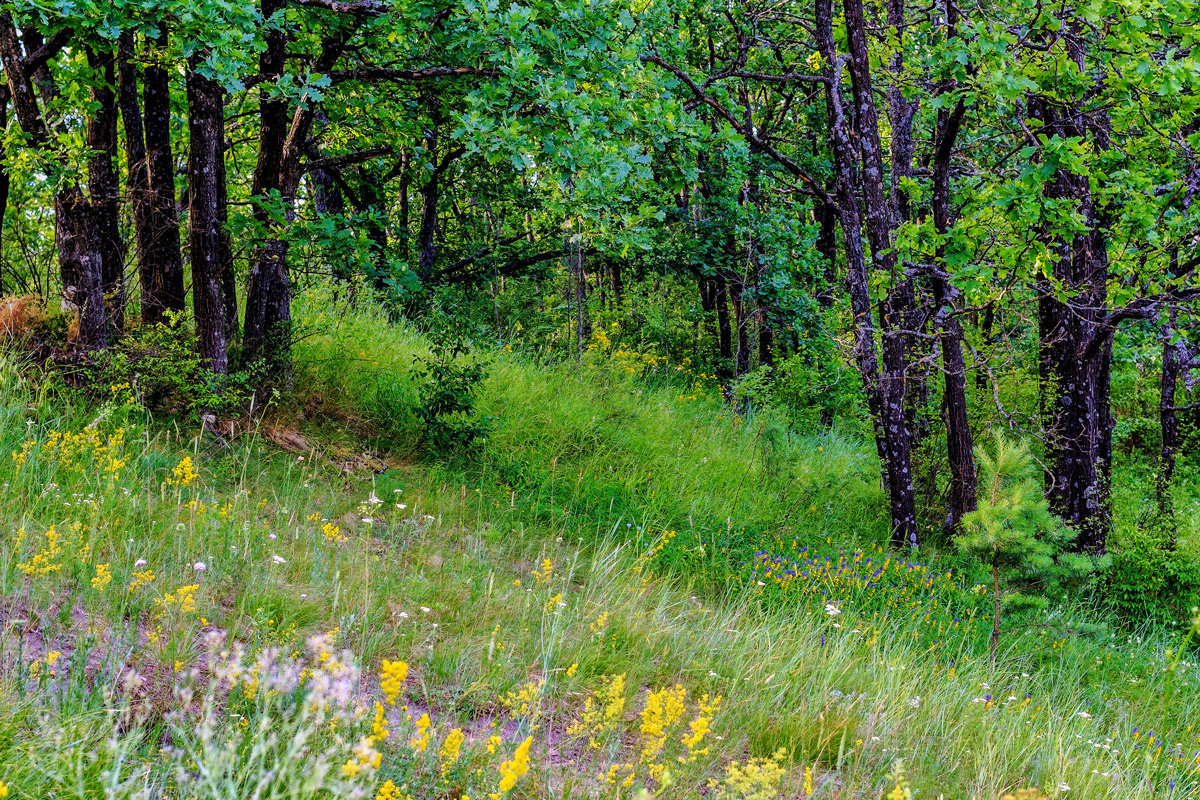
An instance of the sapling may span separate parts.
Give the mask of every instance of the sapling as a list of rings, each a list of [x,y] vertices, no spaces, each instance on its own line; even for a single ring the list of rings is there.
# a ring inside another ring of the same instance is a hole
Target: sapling
[[[990,644],[990,662],[995,665],[1001,628],[1002,611],[1006,605],[1038,606],[1045,603],[1051,592],[1069,581],[1083,578],[1097,566],[1095,557],[1066,551],[1077,534],[1051,513],[1037,480],[1033,459],[1026,443],[1009,441],[997,432],[992,452],[981,446],[974,450],[980,473],[978,509],[964,516],[956,543],[960,550],[980,560],[992,573],[993,626]]]

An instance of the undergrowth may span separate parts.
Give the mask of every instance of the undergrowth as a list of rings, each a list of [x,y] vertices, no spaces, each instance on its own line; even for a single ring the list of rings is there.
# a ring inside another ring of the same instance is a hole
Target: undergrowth
[[[901,557],[884,550],[877,471],[852,436],[796,434],[768,412],[731,413],[717,398],[640,387],[627,363],[594,353],[579,367],[535,366],[506,353],[490,356],[477,412],[496,419],[471,455],[421,462],[412,358],[429,353],[414,330],[384,326],[369,308],[324,318],[301,302],[296,406],[269,410],[262,428],[227,440],[151,421],[127,388],[102,403],[68,403],[50,384],[29,382],[9,359],[0,363],[0,701],[0,781],[11,798],[476,797],[881,797],[995,798],[1024,789],[1029,797],[1144,798],[1200,795],[1200,702],[1192,650],[1180,652],[1180,636],[1163,627],[1117,628],[1077,600],[1049,598],[1042,613],[1002,637],[994,668],[988,659],[988,597],[973,577],[940,558]],[[381,458],[346,458],[368,447]]]

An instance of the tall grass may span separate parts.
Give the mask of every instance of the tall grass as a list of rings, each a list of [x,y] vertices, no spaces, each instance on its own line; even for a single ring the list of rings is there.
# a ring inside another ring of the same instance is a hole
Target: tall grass
[[[836,434],[800,438],[767,415],[737,419],[715,402],[680,400],[670,387],[647,392],[598,361],[579,367],[530,366],[514,356],[495,356],[480,407],[497,422],[475,458],[433,462],[415,449],[411,360],[424,352],[420,336],[367,308],[326,315],[302,303],[298,415],[277,410],[265,425],[299,427],[308,447],[288,453],[249,433],[223,445],[193,431],[158,427],[117,387],[106,404],[70,406],[0,362],[0,774],[10,797],[485,797],[633,797],[643,787],[660,797],[880,797],[898,758],[907,764],[906,786],[920,797],[990,798],[1027,786],[1051,797],[1135,798],[1196,796],[1200,700],[1190,653],[1171,671],[1177,639],[1157,628],[1119,634],[1070,604],[1056,605],[1040,625],[1005,634],[996,668],[988,663],[984,633],[971,627],[973,583],[914,563],[889,564],[872,584],[880,530],[878,477],[855,443]],[[383,659],[408,665],[393,706],[379,684]],[[763,572],[758,552],[808,562],[783,580]],[[392,461],[388,469],[346,458],[369,446]],[[528,772],[522,774],[521,747],[528,737]],[[707,735],[687,744],[701,718]]]

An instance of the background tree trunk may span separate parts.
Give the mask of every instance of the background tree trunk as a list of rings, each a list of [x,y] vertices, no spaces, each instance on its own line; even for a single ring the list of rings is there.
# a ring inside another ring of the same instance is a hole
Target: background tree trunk
[[[118,145],[118,109],[113,88],[116,84],[114,56],[112,52],[98,52],[89,48],[86,53],[89,65],[96,73],[90,94],[97,107],[88,120],[86,131],[87,147],[94,152],[89,160],[89,191],[101,259],[103,295],[112,335],[119,336],[123,330],[126,299],[124,274],[125,246],[119,226],[120,195],[116,164]]]
[[[223,186],[220,163],[223,159],[223,88],[193,70],[187,75],[187,94],[190,148],[188,165],[189,245],[192,275],[192,289],[198,353],[214,374],[228,373],[227,331],[223,285],[221,199],[219,195]]]
[[[148,170],[152,234],[146,243],[147,281],[143,280],[142,313],[150,312],[145,322],[161,321],[166,311],[181,312],[185,309],[185,297],[179,225],[176,207],[175,167],[171,143],[171,104],[169,74],[151,58],[143,73],[143,90],[145,142]],[[167,29],[161,25],[154,47],[164,53],[169,45]]]

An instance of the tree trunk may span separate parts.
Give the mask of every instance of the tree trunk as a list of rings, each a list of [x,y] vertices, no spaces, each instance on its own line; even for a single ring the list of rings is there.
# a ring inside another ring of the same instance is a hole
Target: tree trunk
[[[1156,496],[1161,515],[1168,520],[1173,520],[1174,512],[1171,491],[1176,462],[1176,454],[1180,439],[1178,420],[1176,412],[1176,398],[1177,386],[1181,371],[1181,342],[1174,341],[1177,337],[1177,310],[1173,304],[1168,307],[1164,323],[1160,329],[1160,338],[1162,345],[1162,364],[1160,382],[1160,404],[1159,413],[1161,433],[1159,468],[1156,480]]]
[[[837,244],[836,235],[837,215],[836,210],[831,204],[815,201],[814,213],[818,223],[818,235],[814,246],[824,261],[824,286],[818,291],[817,296],[820,305],[827,309],[833,306],[835,298],[835,287],[837,286],[836,255]]]
[[[5,219],[10,189],[10,178],[8,170],[6,153],[0,147],[0,245],[2,245]],[[8,86],[5,84],[0,86],[0,130],[7,130],[9,95]],[[0,259],[0,297],[5,294],[3,274],[3,259]]]
[[[126,31],[119,39],[117,71],[118,79],[118,101],[124,133],[124,142],[127,167],[126,188],[132,211],[134,240],[139,274],[141,320],[144,325],[161,320],[161,307],[154,303],[154,275],[156,268],[150,259],[155,233],[153,223],[141,103],[138,93],[139,71],[135,61],[135,34]]]
[[[1080,532],[1075,547],[1089,553],[1104,553],[1111,517],[1109,479],[1111,474],[1113,421],[1110,407],[1111,327],[1108,323],[1108,266],[1106,232],[1109,216],[1096,204],[1088,177],[1059,168],[1045,192],[1053,199],[1074,201],[1087,230],[1055,238],[1054,282],[1039,278],[1039,364],[1041,404],[1046,437],[1046,459],[1050,472],[1047,496],[1052,510]],[[1063,109],[1061,104],[1037,96],[1030,101],[1031,114],[1042,121],[1047,136],[1086,137],[1096,150],[1106,150],[1109,144],[1106,114],[1102,111],[1084,115],[1080,108]],[[1070,48],[1079,68],[1083,69],[1083,54],[1074,43]]]
[[[162,321],[167,311],[182,312],[185,308],[185,295],[179,224],[176,207],[174,156],[172,152],[170,123],[171,115],[170,80],[168,72],[152,57],[147,63],[143,77],[143,93],[145,144],[148,172],[150,213],[151,217],[150,233],[144,245],[145,270],[142,274],[142,300],[143,322],[150,323]],[[167,29],[161,25],[154,47],[164,54],[169,44]]]
[[[115,164],[117,158],[118,140],[117,132],[118,112],[113,86],[116,82],[113,52],[97,52],[89,47],[87,54],[89,66],[96,72],[90,98],[99,106],[89,117],[86,129],[86,143],[92,154],[89,160],[89,190],[96,235],[100,249],[103,295],[112,334],[118,336],[123,331],[126,296],[124,274],[125,246],[119,228],[119,184]]]
[[[871,86],[865,21],[860,0],[845,0],[844,10],[848,37],[856,135],[851,129],[848,106],[841,94],[839,58],[832,35],[832,0],[816,0],[816,34],[828,78],[827,99],[838,220],[843,229],[843,246],[847,263],[847,279],[855,337],[855,358],[874,425],[876,444],[889,496],[893,545],[917,545],[915,493],[911,472],[910,438],[905,411],[905,343],[890,321],[898,310],[894,289],[879,307],[884,321],[882,371],[876,352],[869,273],[862,244],[864,225],[871,246],[873,267],[885,274],[895,275],[895,259],[891,249],[891,212],[884,190],[882,156],[877,115]],[[856,144],[861,157],[862,173],[855,175]],[[865,217],[859,209],[859,188],[866,205]]]
[[[197,353],[214,374],[228,373],[226,310],[223,287],[221,200],[220,163],[223,159],[223,89],[217,84],[193,70],[186,76],[190,149],[188,165],[189,230],[193,301],[197,340]]]
[[[717,314],[719,334],[719,354],[718,375],[727,382],[733,377],[731,370],[733,356],[732,341],[732,333],[728,305],[728,285],[723,274],[719,273],[713,278],[715,285],[715,302]]]
[[[287,33],[281,28],[270,28],[266,38],[266,44],[259,58],[259,71],[264,81],[260,96],[258,155],[252,185],[255,221],[269,232],[252,254],[246,293],[243,342],[245,363],[263,362],[269,383],[287,382],[290,356],[290,286],[286,266],[286,244],[276,232],[271,205],[283,192],[282,167],[288,128],[288,101],[275,95],[271,85],[279,80],[285,66]],[[263,19],[271,19],[285,7],[287,0],[262,0],[261,7]]]
[[[935,272],[932,282],[935,301],[938,307],[936,327],[941,347],[944,385],[943,396],[944,419],[947,427],[947,454],[951,473],[946,521],[947,533],[959,530],[964,515],[977,508],[977,480],[966,392],[966,368],[962,345],[962,328],[955,313],[957,292],[949,281],[944,244],[938,244],[935,254]],[[952,226],[949,172],[953,151],[965,112],[965,105],[960,100],[953,110],[939,109],[933,160],[931,203],[935,229],[942,242]]]

